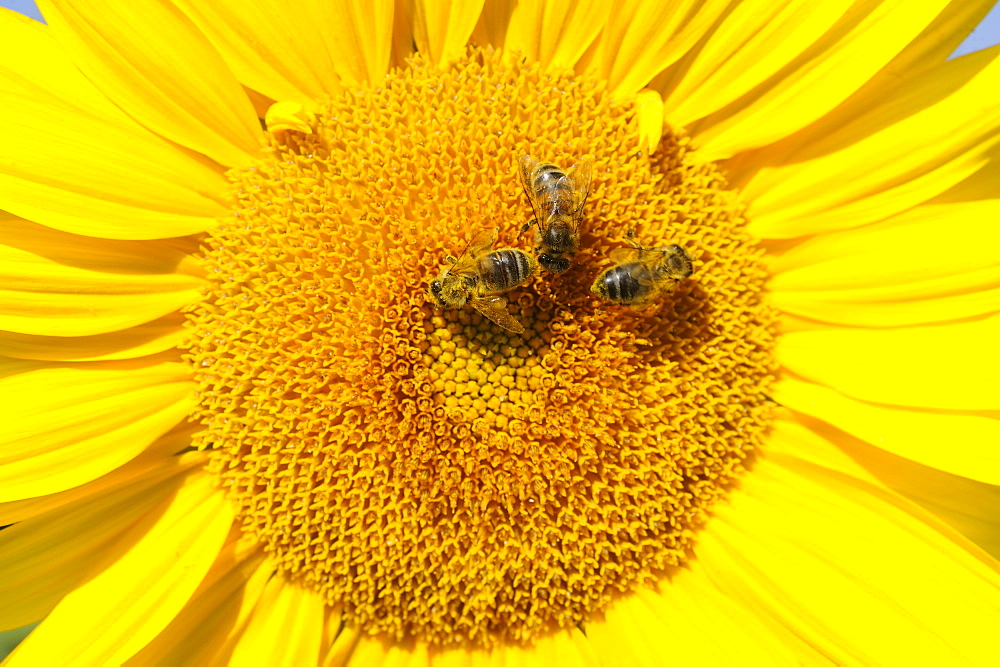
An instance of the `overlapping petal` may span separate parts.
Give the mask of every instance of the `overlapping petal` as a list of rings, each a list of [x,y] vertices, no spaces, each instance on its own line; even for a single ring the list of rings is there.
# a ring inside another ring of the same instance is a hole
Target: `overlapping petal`
[[[817,3],[807,3],[796,0],[751,0],[734,4],[731,11],[725,13],[699,46],[685,58],[668,84],[667,117],[673,126],[685,126],[724,107],[775,75],[809,48],[841,19],[853,3],[852,0],[836,0]]]
[[[600,658],[599,664],[649,666],[668,664],[806,664],[814,657],[810,648],[787,629],[734,600],[728,598],[710,581],[699,563],[695,562],[660,583],[655,590],[641,589],[613,604],[600,620],[587,624],[586,631]]]
[[[275,100],[295,101],[307,106],[314,106],[317,99],[342,91],[344,85],[359,85],[367,81],[376,81],[384,74],[388,64],[388,31],[391,27],[393,16],[391,3],[320,2],[311,0],[290,5],[280,2],[266,1],[250,3],[228,1],[209,3],[179,0],[177,4],[208,38],[241,83]],[[366,26],[363,32],[357,26]]]
[[[179,309],[196,298],[203,280],[188,273],[189,256],[165,244],[119,241],[82,237],[60,232],[0,213],[0,329],[25,334],[52,336],[81,336],[105,333],[149,322]]]
[[[790,135],[825,115],[861,87],[931,23],[948,4],[947,0],[922,0],[905,4],[888,0],[864,0],[854,4],[823,36],[797,55],[776,74],[724,108],[688,126],[704,160],[724,159],[739,152],[766,145]]]
[[[234,75],[208,40],[177,6],[153,0],[137,0],[127,3],[98,0],[71,3],[64,0],[40,0],[39,6],[54,34],[84,74],[128,114],[157,134],[210,157],[225,166],[246,166],[262,147],[263,137],[256,114]]]
[[[55,361],[91,361],[129,359],[161,353],[175,348],[187,337],[182,325],[185,317],[179,312],[174,312],[153,321],[123,330],[98,335],[67,337],[34,335],[0,331],[0,347],[7,356],[20,359]]]
[[[588,71],[607,81],[613,95],[620,98],[630,97],[644,87],[655,77],[686,54],[690,48],[702,38],[730,4],[724,0],[683,0],[672,3],[645,2],[641,0],[625,0],[614,4],[591,57],[586,58]]]
[[[227,664],[237,640],[244,632],[267,582],[273,576],[273,567],[266,562],[260,546],[243,536],[238,528],[234,527],[214,564],[189,601],[166,628],[129,660],[125,665],[174,664]]]
[[[1000,230],[989,222],[1000,215],[1000,200],[989,200],[920,206],[881,223],[814,237],[771,259],[771,302],[782,311],[826,322],[871,327],[885,327],[924,324],[985,316],[1000,310],[1000,256],[992,250],[1000,240]],[[942,245],[938,250],[931,240],[940,238]]]
[[[556,2],[545,0],[527,0],[529,1],[488,3],[486,4],[507,5],[505,9],[491,8],[486,11],[501,12],[509,16],[505,34],[502,43],[505,49],[533,61],[541,62],[547,67],[560,70],[574,67],[608,22],[612,3],[608,0],[601,0],[594,2],[582,2],[575,0]]]
[[[697,557],[710,581],[724,593],[763,617],[780,622],[815,650],[814,662],[828,661],[838,664],[988,664],[996,653],[991,630],[1000,611],[1000,578],[995,560],[982,561],[969,541],[922,509],[890,491],[835,446],[795,422],[778,419],[771,443],[727,503],[720,506],[700,539]]]
[[[442,3],[431,0],[415,0],[407,9],[407,13],[413,17],[412,38],[419,52],[433,63],[442,66],[446,66],[464,54],[470,37],[478,21],[483,8],[484,0],[477,0],[459,3]]]
[[[227,213],[222,204],[226,187],[221,168],[202,156],[159,137],[134,121],[108,100],[76,68],[46,26],[18,14],[0,8],[0,89],[5,103],[0,106],[0,123],[4,128],[4,141],[0,143],[0,207],[31,220],[78,234],[116,238],[162,238],[204,231],[215,224],[215,218]]]
[[[899,456],[869,444],[817,419],[798,414],[795,419],[818,435],[832,442],[889,487],[925,508],[984,549],[991,556],[978,556],[984,561],[1000,557],[1000,515],[995,511],[1000,505],[1000,486],[981,482],[949,473]]]
[[[772,397],[782,405],[825,421],[869,443],[901,456],[934,468],[990,484],[1000,484],[1000,450],[995,446],[1000,440],[1000,420],[986,415],[921,410],[874,404],[851,399],[832,389],[793,378],[781,378],[771,392]]]
[[[262,664],[293,667],[318,663],[321,651],[324,614],[324,602],[317,592],[305,590],[279,576],[273,578],[266,584],[248,625],[235,647],[229,665],[250,667]]]
[[[185,477],[177,492],[160,501],[159,507],[143,516],[121,539],[134,543],[119,559],[102,563],[104,569],[63,598],[46,619],[9,658],[9,665],[68,664],[119,664],[137,652],[169,624],[193,595],[217,557],[233,524],[234,511],[210,476],[197,470]]]
[[[789,370],[801,377],[832,388],[856,399],[876,403],[942,410],[1000,410],[1000,392],[994,391],[1000,372],[1000,355],[982,353],[974,363],[968,363],[968,349],[986,350],[1000,338],[1000,314],[975,321],[942,325],[892,329],[829,329],[820,331],[788,333],[780,338],[776,351],[777,359]],[[837,350],[841,354],[831,355],[830,350]]]
[[[0,630],[7,630],[42,620],[64,596],[89,579],[103,563],[112,562],[127,552],[132,543],[122,537],[135,524],[176,491],[187,471],[204,462],[204,455],[169,458],[160,453],[155,456],[143,456],[88,484],[51,496],[18,503],[0,503],[0,524],[18,523],[0,532],[0,563],[6,575],[0,580],[0,595],[5,602],[0,607]]]
[[[760,170],[742,189],[750,203],[751,232],[763,238],[785,238],[859,226],[885,218],[923,202],[957,184],[983,167],[1000,138],[1000,102],[993,93],[1000,85],[1000,46],[952,61],[909,80],[892,94],[893,105],[876,105],[838,125],[823,122],[798,139],[776,165]]]
[[[5,425],[0,440],[0,502],[51,494],[94,480],[134,458],[154,441],[184,419],[193,407],[189,371],[186,365],[174,362],[136,360],[35,368],[0,379],[0,418]]]

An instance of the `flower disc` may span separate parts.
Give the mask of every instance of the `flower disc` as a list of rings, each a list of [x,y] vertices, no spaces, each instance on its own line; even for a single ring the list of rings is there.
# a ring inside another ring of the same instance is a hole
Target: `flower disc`
[[[258,537],[286,576],[322,593],[331,605],[343,605],[346,621],[365,629],[447,645],[493,646],[500,641],[530,641],[544,631],[581,623],[620,593],[656,579],[691,556],[697,528],[761,442],[771,414],[764,393],[773,374],[771,316],[760,300],[765,275],[736,198],[714,166],[693,161],[684,137],[667,135],[652,156],[640,153],[634,106],[612,102],[604,84],[476,49],[444,71],[417,59],[373,88],[323,102],[308,133],[276,129],[272,146],[255,167],[233,173],[235,215],[212,233],[204,248],[210,286],[202,302],[190,309],[188,354],[199,384],[200,447],[213,450],[214,470],[239,508],[244,530]],[[508,294],[508,309],[526,328],[520,335],[502,329],[471,308],[440,310],[429,301],[427,284],[481,229],[499,228],[499,246],[533,251],[532,234],[519,231],[534,216],[519,181],[517,159],[525,152],[563,167],[592,159],[594,178],[582,226],[581,249],[566,274],[542,274]],[[694,274],[642,313],[601,302],[588,288],[633,228],[636,241],[648,246],[681,245],[694,260]]]

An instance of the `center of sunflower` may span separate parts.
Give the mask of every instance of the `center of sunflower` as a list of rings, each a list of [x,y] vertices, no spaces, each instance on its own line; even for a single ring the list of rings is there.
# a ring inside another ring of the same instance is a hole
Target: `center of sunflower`
[[[760,298],[765,275],[736,199],[715,167],[694,161],[684,137],[666,135],[654,155],[641,154],[633,105],[612,102],[603,84],[475,49],[445,71],[416,60],[375,87],[322,103],[310,134],[281,131],[256,167],[233,173],[235,215],[211,234],[203,248],[210,288],[189,314],[188,356],[199,387],[199,446],[212,451],[213,470],[240,510],[243,528],[262,543],[285,576],[321,593],[354,627],[444,645],[492,646],[502,641],[529,642],[544,632],[585,622],[617,595],[649,583],[691,557],[696,531],[762,439],[771,414],[764,394],[773,372],[771,318]],[[525,329],[513,334],[469,307],[440,309],[428,296],[427,285],[483,229],[498,228],[500,246],[533,252],[532,234],[519,232],[533,216],[520,183],[516,161],[525,152],[564,167],[585,158],[593,163],[593,182],[572,267],[561,275],[543,273],[505,295],[508,311]],[[691,257],[695,273],[641,312],[602,301],[589,290],[613,250],[633,240],[647,246],[681,245]]]

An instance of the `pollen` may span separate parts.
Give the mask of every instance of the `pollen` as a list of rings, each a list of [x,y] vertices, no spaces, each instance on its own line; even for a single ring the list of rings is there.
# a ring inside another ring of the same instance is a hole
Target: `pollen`
[[[737,198],[716,166],[699,161],[683,134],[665,131],[653,154],[639,150],[654,141],[641,131],[635,101],[614,102],[602,82],[568,73],[549,72],[512,54],[471,48],[459,62],[441,70],[417,58],[374,86],[316,102],[307,132],[276,127],[270,146],[252,168],[231,172],[233,215],[207,236],[202,250],[208,285],[201,301],[189,308],[186,353],[198,386],[198,447],[211,451],[211,469],[238,508],[243,530],[263,544],[283,576],[315,591],[344,612],[344,622],[369,634],[471,648],[530,642],[561,627],[586,626],[612,599],[658,580],[697,555],[697,533],[760,446],[772,417],[766,393],[773,376],[773,316],[761,300],[765,274]],[[539,275],[505,295],[507,311],[525,327],[519,335],[500,327],[471,307],[440,309],[428,295],[428,285],[482,229],[498,228],[498,245],[533,252],[531,233],[520,233],[533,214],[520,185],[516,161],[525,152],[562,166],[591,159],[595,175],[581,228],[581,246],[568,272]],[[647,246],[681,245],[692,258],[695,273],[641,312],[602,302],[588,288],[628,238]]]

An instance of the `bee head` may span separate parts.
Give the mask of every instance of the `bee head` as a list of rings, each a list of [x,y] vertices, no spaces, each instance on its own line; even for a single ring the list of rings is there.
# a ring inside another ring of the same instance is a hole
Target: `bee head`
[[[446,306],[446,304],[442,296],[442,288],[443,288],[441,280],[435,280],[430,283],[429,289],[431,294],[441,307]]]
[[[544,253],[539,255],[537,259],[539,264],[548,271],[556,274],[560,274],[566,271],[570,265],[570,261],[568,258],[560,257],[555,257]]]

